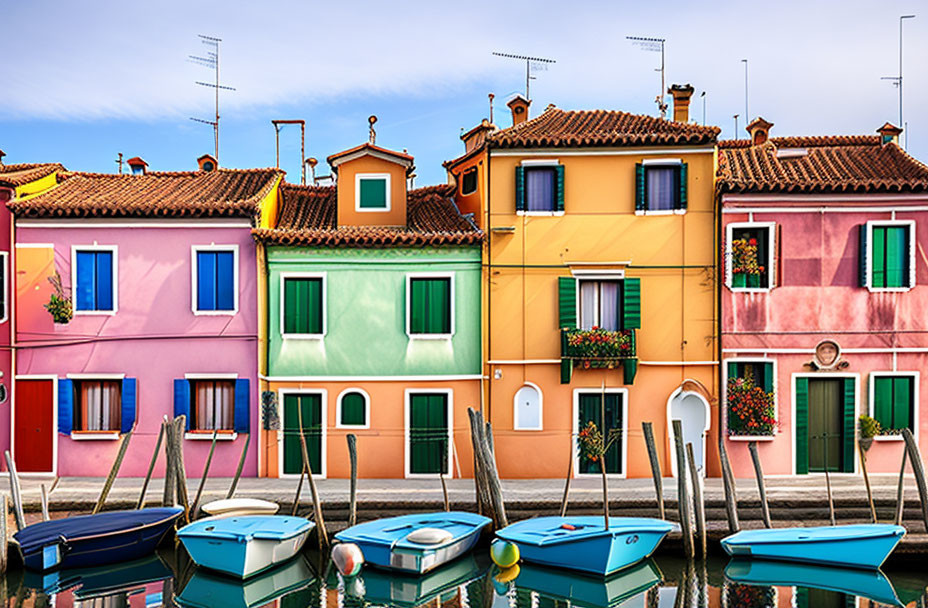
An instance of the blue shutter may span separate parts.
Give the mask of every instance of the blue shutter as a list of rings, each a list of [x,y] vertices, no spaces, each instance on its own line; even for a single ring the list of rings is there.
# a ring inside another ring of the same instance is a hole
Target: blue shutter
[[[234,400],[234,428],[237,433],[249,433],[250,429],[250,379],[238,379],[235,381]]]
[[[197,310],[203,310],[207,311],[216,309],[216,287],[215,283],[216,269],[215,254],[207,252],[197,252],[197,292],[195,296],[197,304]]]
[[[73,287],[75,298],[76,310],[94,310],[95,306],[95,287],[94,283],[95,273],[95,255],[91,252],[83,252],[79,251],[76,255],[76,281],[77,285]]]
[[[133,378],[126,378],[122,380],[121,397],[121,432],[125,433],[131,431],[134,425],[136,417],[137,391],[137,379]]]
[[[234,309],[234,256],[233,252],[218,252],[216,255],[216,309],[230,311]]]
[[[517,166],[515,170],[515,190],[516,198],[515,207],[517,211],[526,211],[524,168],[521,166]]]
[[[114,310],[113,275],[113,253],[102,251],[94,253],[95,261],[94,267],[95,271],[95,310]]]
[[[184,379],[174,379],[174,416],[186,415],[186,430],[189,431],[191,427],[190,412],[190,384],[188,380]]]
[[[71,380],[65,379],[58,379],[58,431],[62,434],[69,435],[72,430],[73,406],[73,385]]]

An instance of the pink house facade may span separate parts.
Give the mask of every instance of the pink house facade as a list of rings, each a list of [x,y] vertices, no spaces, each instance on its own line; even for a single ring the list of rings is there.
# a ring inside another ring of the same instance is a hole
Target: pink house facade
[[[125,432],[133,433],[120,476],[145,476],[164,416],[187,415],[184,452],[188,476],[200,476],[215,432],[219,439],[209,474],[217,476],[233,476],[248,435],[259,428],[257,259],[251,231],[262,205],[275,194],[281,175],[275,170],[215,170],[130,175],[64,174],[49,192],[9,204],[15,216],[15,398],[11,408],[12,450],[19,471],[67,476],[102,476],[108,473]],[[55,275],[60,277],[60,296],[71,301],[73,319],[56,318],[45,308],[56,292]],[[243,475],[254,476],[257,470],[257,441],[249,442]],[[163,457],[155,472],[163,473]]]
[[[899,130],[887,123],[876,136],[767,138],[771,124],[757,118],[748,128],[752,139],[719,144],[720,227],[724,244],[721,328],[723,431],[735,476],[753,475],[747,441],[756,440],[766,474],[783,475],[822,472],[859,472],[861,455],[856,446],[861,414],[874,417],[882,429],[865,455],[870,472],[898,472],[904,446],[900,429],[910,427],[923,450],[928,449],[928,380],[922,372],[928,363],[928,205],[928,168],[905,153],[898,145]]]

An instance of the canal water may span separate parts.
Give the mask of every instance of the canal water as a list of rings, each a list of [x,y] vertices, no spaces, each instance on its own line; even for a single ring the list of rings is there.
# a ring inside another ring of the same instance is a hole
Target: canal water
[[[883,573],[755,561],[730,561],[724,557],[688,563],[679,559],[660,557],[648,560],[606,579],[589,577],[566,571],[525,565],[501,572],[485,558],[485,548],[422,577],[401,576],[367,567],[355,578],[342,579],[330,565],[309,554],[243,582],[196,569],[182,551],[155,555],[143,560],[106,567],[41,574],[12,570],[6,577],[5,607],[148,608],[167,606],[223,608],[347,608],[386,607],[409,608],[591,608],[604,607],[653,608],[873,608],[887,606],[926,608],[928,567],[893,568]]]

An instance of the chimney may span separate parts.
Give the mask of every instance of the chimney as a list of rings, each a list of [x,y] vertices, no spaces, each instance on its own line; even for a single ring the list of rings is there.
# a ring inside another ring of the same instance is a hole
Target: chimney
[[[212,172],[218,168],[218,161],[212,155],[208,154],[204,154],[197,159],[198,166],[200,171],[207,172]]]
[[[6,154],[1,150],[0,151],[0,166],[4,165],[3,164],[3,158]]]
[[[512,126],[516,126],[525,122],[528,118],[528,112],[531,101],[522,96],[517,94],[514,98],[507,103],[512,113]]]
[[[145,175],[147,171],[148,164],[140,157],[133,157],[126,161],[131,170],[131,175]]]
[[[690,100],[695,90],[690,84],[680,85],[674,83],[667,91],[673,96],[673,120],[676,122],[689,123],[689,110]]]
[[[770,128],[775,124],[765,120],[760,116],[746,126],[746,130],[750,135],[752,145],[756,146],[764,143],[768,140]]]
[[[877,130],[881,138],[881,144],[884,145],[891,143],[898,145],[899,141],[899,136],[904,130],[888,122],[887,122]]]

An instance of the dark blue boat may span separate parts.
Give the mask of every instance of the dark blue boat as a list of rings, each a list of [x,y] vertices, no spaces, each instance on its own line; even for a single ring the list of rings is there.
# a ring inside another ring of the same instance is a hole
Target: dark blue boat
[[[44,571],[60,568],[84,568],[133,560],[151,554],[184,510],[176,507],[166,507],[124,511],[117,511],[52,520],[31,525],[13,535],[21,550],[25,566],[33,570]]]

